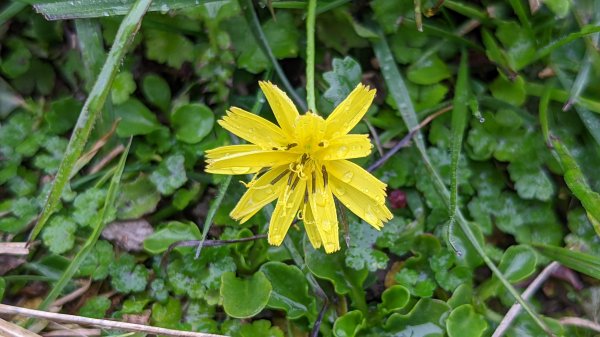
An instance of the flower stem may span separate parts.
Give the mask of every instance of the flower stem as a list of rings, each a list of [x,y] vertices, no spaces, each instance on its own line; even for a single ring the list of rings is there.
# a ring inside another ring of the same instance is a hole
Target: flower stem
[[[308,110],[317,114],[315,99],[315,74],[314,76],[315,68],[315,28],[316,8],[317,0],[308,0],[308,10],[306,22],[307,42],[306,59],[306,86]]]

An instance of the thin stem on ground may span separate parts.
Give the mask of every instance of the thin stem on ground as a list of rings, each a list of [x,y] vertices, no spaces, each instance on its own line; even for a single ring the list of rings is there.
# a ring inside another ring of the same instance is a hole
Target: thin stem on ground
[[[308,12],[306,22],[307,45],[306,54],[306,86],[308,110],[312,112],[317,113],[316,107],[315,88],[315,30],[316,8],[317,0],[308,0]]]

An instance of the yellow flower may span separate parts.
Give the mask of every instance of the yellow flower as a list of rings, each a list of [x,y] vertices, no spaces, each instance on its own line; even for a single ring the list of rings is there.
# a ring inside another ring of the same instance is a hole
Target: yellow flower
[[[375,97],[375,91],[360,83],[341,104],[337,106],[326,120],[311,112],[301,115],[286,94],[270,82],[259,82],[260,86],[272,109],[279,126],[240,108],[232,107],[219,122],[222,127],[252,144],[224,146],[206,152],[207,164],[206,172],[231,175],[256,173],[254,178],[246,185],[248,189],[231,213],[231,217],[243,223],[272,201],[278,199],[269,227],[268,242],[273,245],[280,245],[293,221],[297,217],[303,221],[310,242],[316,249],[323,245],[327,254],[339,250],[338,223],[334,196],[351,211],[378,230],[393,216],[385,205],[386,185],[359,166],[347,159],[369,156],[372,147],[367,134],[348,134],[363,117]]]

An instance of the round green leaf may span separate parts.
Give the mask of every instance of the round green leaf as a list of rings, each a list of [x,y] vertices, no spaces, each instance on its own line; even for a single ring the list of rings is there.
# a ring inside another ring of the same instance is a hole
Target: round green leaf
[[[158,254],[167,250],[171,244],[179,241],[190,240],[199,240],[201,236],[199,229],[193,222],[185,222],[171,221],[164,227],[146,238],[143,244],[145,250],[153,254]]]
[[[160,125],[156,117],[149,109],[136,99],[130,99],[120,105],[115,107],[115,113],[117,117],[121,119],[117,128],[117,133],[119,137],[128,137],[136,135],[141,135],[148,134],[160,128]]]
[[[364,318],[362,312],[358,310],[353,310],[340,317],[335,321],[333,329],[333,333],[335,337],[355,337],[360,330],[364,327],[366,323]]]
[[[392,314],[386,322],[384,327],[388,331],[394,333],[394,336],[429,337],[444,337],[444,322],[451,308],[444,302],[439,300],[427,298],[421,298],[407,314],[402,314],[396,313]]]
[[[393,285],[393,286],[385,290],[382,295],[382,302],[381,306],[384,312],[388,312],[402,309],[406,306],[410,298],[410,294],[407,288],[401,285]]]
[[[142,92],[145,98],[148,102],[164,111],[168,110],[171,100],[171,91],[167,81],[158,75],[154,74],[148,74],[143,78],[142,83]]]
[[[114,104],[119,104],[123,103],[128,100],[130,96],[136,89],[136,84],[134,80],[133,75],[128,71],[123,71],[117,74],[113,82],[111,93],[112,100]]]
[[[464,304],[454,309],[450,314],[446,322],[448,335],[450,337],[481,337],[487,328],[487,322],[481,315],[476,313],[471,304]]]
[[[450,72],[447,66],[439,57],[434,54],[410,66],[407,72],[407,78],[414,83],[424,85],[428,85],[437,83],[451,76]]]
[[[305,276],[299,268],[295,266],[291,266],[280,262],[273,261],[262,265],[260,269],[270,281],[273,289],[269,299],[268,306],[271,308],[281,309],[287,312],[288,319],[296,319],[306,315],[306,316],[315,318],[315,302],[314,297],[309,295],[308,290],[308,283]]]
[[[534,251],[530,247],[522,245],[509,247],[505,252],[500,262],[499,267],[506,279],[513,283],[521,281],[525,279],[534,273],[537,261],[537,257]]]
[[[210,133],[214,124],[214,113],[205,105],[196,103],[194,104],[188,104],[181,106],[175,110],[171,116],[171,123],[175,130],[175,134],[177,139],[185,143],[194,144],[199,142]]]
[[[248,318],[256,315],[267,305],[272,289],[271,284],[263,272],[259,271],[252,276],[246,279],[237,279],[234,272],[227,272],[222,275],[222,281],[220,291],[223,301],[223,306],[226,313],[235,318]]]

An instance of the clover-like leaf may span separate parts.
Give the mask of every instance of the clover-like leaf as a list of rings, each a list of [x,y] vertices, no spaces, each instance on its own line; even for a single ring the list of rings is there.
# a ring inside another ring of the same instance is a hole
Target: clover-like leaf
[[[280,328],[276,326],[272,326],[271,322],[267,320],[257,320],[250,323],[241,325],[238,329],[231,332],[231,337],[253,337],[257,336],[266,337],[284,337],[284,333]]]
[[[194,144],[199,142],[210,133],[214,124],[214,114],[206,105],[198,103],[193,104],[186,104],[177,108],[170,116],[172,125],[175,130],[175,135],[178,140],[190,144]]]
[[[233,272],[227,272],[222,275],[222,281],[220,293],[223,299],[223,308],[228,315],[237,318],[247,318],[252,317],[259,313],[267,305],[272,289],[271,284],[266,276],[260,270],[247,279],[238,279]]]
[[[335,337],[353,337],[357,336],[358,332],[366,325],[366,321],[363,314],[360,310],[355,310],[347,313],[342,316],[338,317],[334,323],[333,329],[333,333]]]
[[[112,102],[117,105],[123,103],[128,100],[131,94],[135,92],[137,86],[130,71],[122,71],[116,75],[114,80],[112,86],[111,92]]]
[[[109,267],[114,261],[114,253],[113,246],[107,241],[99,240],[88,254],[79,267],[79,276],[90,276],[94,280],[100,280],[105,279],[108,275]]]
[[[79,315],[84,317],[95,318],[104,318],[106,313],[111,305],[111,301],[105,296],[96,296],[88,299],[85,303],[79,310]]]
[[[138,292],[143,290],[146,288],[148,276],[149,276],[148,271],[142,264],[136,264],[133,256],[125,253],[118,258],[109,268],[109,273],[111,276],[111,284],[117,292],[123,293]]]
[[[446,322],[448,335],[450,337],[481,337],[486,330],[488,325],[484,317],[476,312],[471,304],[464,304],[452,310]]]
[[[146,42],[145,40],[147,58],[158,62],[166,64],[174,68],[180,68],[184,62],[193,60],[194,56],[194,47],[191,41],[181,34],[175,34],[164,30],[150,29],[145,32]]]
[[[62,216],[54,216],[45,228],[42,235],[42,239],[44,243],[49,249],[52,252],[56,254],[61,254],[69,250],[73,247],[75,239],[74,235],[77,228],[77,226],[75,222],[69,218]]]
[[[356,86],[359,83],[361,83],[362,72],[360,64],[350,56],[346,56],[344,59],[334,58],[332,62],[333,71],[325,72],[323,75],[324,80],[329,84],[329,87],[322,96],[336,106],[343,101]]]
[[[90,188],[82,193],[78,194],[73,203],[75,209],[73,212],[73,218],[80,226],[84,227],[93,226],[93,219],[95,218],[103,204],[106,196],[106,189]]]
[[[156,302],[152,306],[152,315],[151,317],[153,325],[168,328],[178,328],[180,324],[181,319],[183,315],[183,309],[180,300],[170,297],[166,303],[164,304]]]
[[[187,181],[187,177],[184,165],[184,157],[179,154],[172,155],[164,159],[159,166],[150,176],[150,180],[156,187],[161,194],[165,195],[169,195],[175,192],[176,189],[182,186]]]

